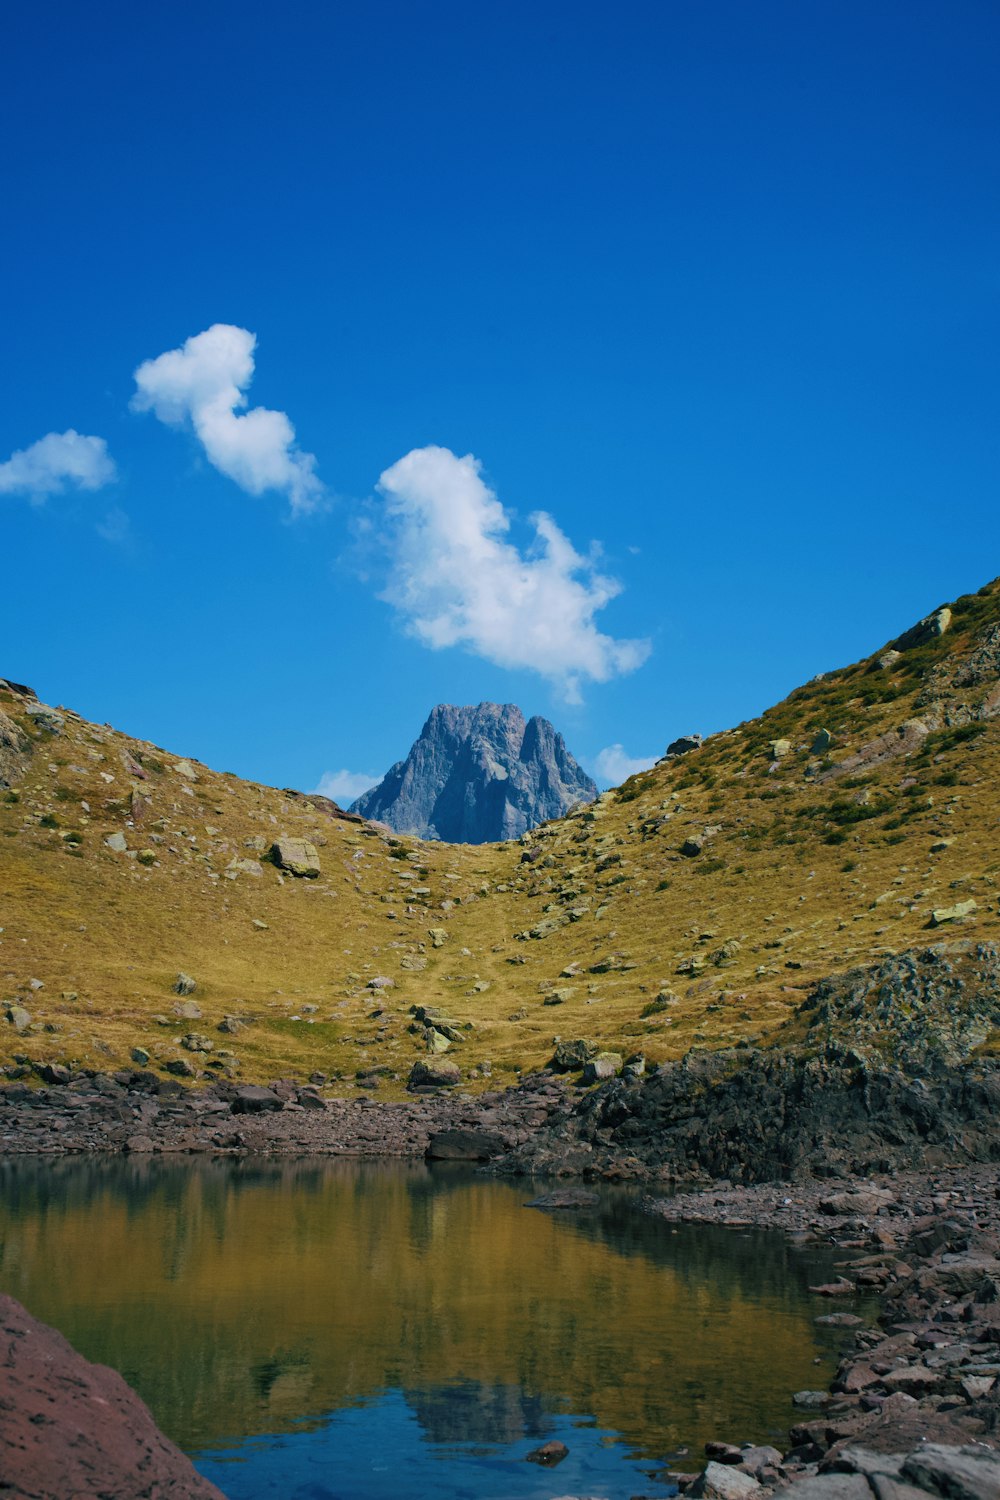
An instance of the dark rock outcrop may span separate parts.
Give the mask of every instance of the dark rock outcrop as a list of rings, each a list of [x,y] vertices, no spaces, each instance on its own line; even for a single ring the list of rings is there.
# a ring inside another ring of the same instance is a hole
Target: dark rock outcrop
[[[379,784],[352,804],[352,811],[402,832],[429,839],[472,844],[513,839],[546,820],[561,816],[573,805],[595,799],[598,787],[580,768],[549,721],[536,716],[526,722],[517,706],[483,703],[477,706],[438,705],[431,713],[406,759],[394,765]]]
[[[985,1046],[1000,1023],[1000,951],[995,944],[957,944],[891,956],[879,964],[821,981],[799,1009],[800,1038],[782,1047],[692,1051],[641,1080],[615,1078],[584,1095],[493,1169],[505,1173],[575,1172],[595,1176],[685,1180],[727,1178],[739,1182],[856,1174],[957,1161],[982,1162],[1000,1159],[996,1119],[1000,1098],[1000,1063]]]
[[[703,741],[702,735],[697,733],[679,737],[668,744],[663,760],[684,755],[701,748]]]
[[[225,1500],[220,1491],[197,1473],[189,1459],[159,1431],[147,1407],[114,1369],[88,1362],[56,1331],[34,1319],[15,1299],[0,1295],[0,1490],[11,1500],[62,1500],[66,1497],[127,1497],[137,1500]]]

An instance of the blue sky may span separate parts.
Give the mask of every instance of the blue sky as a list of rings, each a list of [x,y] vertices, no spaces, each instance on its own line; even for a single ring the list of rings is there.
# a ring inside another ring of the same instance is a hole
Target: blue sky
[[[512,701],[552,718],[590,769],[610,745],[637,759],[656,756],[678,732],[716,730],[755,714],[814,673],[867,653],[930,608],[998,573],[999,10],[991,3],[863,3],[451,4],[50,4],[10,10],[0,64],[3,232],[0,236],[0,547],[6,584],[1,671],[88,716],[250,777],[312,789],[326,772],[380,773],[405,752],[434,702]]]

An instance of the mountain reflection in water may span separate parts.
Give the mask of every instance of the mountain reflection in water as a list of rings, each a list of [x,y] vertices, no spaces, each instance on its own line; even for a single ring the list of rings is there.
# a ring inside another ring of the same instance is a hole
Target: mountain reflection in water
[[[788,1393],[830,1379],[836,1338],[813,1324],[818,1308],[806,1286],[831,1274],[827,1257],[793,1251],[781,1235],[671,1226],[636,1213],[625,1194],[608,1192],[590,1214],[546,1214],[524,1208],[537,1187],[478,1179],[464,1170],[336,1161],[69,1159],[0,1163],[0,1287],[65,1334],[85,1355],[118,1368],[146,1400],[163,1429],[189,1452],[216,1449],[261,1435],[320,1433],[341,1413],[399,1403],[432,1445],[535,1445],[553,1433],[554,1414],[578,1413],[603,1432],[619,1435],[635,1454],[657,1458],[718,1436],[763,1442],[794,1419]]]

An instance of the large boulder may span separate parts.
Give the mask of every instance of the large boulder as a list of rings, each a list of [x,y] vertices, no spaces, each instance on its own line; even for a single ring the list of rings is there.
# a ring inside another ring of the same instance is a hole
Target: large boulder
[[[499,1136],[489,1132],[465,1128],[454,1128],[436,1132],[430,1138],[425,1154],[429,1160],[485,1161],[502,1154],[505,1145]]]
[[[558,1041],[549,1066],[552,1070],[559,1072],[570,1072],[582,1069],[590,1059],[596,1056],[598,1049],[595,1044],[582,1039]]]
[[[686,1493],[698,1500],[749,1500],[764,1493],[762,1486],[757,1479],[727,1464],[710,1461],[703,1472]]]
[[[321,874],[321,867],[318,854],[314,845],[305,839],[283,836],[272,844],[272,859],[280,868],[298,877],[315,878]]]
[[[283,1100],[271,1090],[260,1086],[247,1085],[239,1088],[230,1108],[234,1114],[243,1114],[273,1112],[283,1108]]]
[[[936,927],[959,920],[976,912],[978,908],[977,902],[972,898],[955,904],[949,907],[933,909],[928,926]]]
[[[2,1491],[7,1500],[43,1500],[47,1497],[155,1497],[159,1500],[225,1500],[220,1491],[197,1473],[189,1459],[158,1430],[147,1407],[114,1369],[86,1361],[59,1333],[36,1320],[12,1298],[0,1295],[0,1451],[2,1455]]]
[[[407,1086],[410,1090],[425,1087],[453,1087],[461,1083],[461,1071],[456,1063],[436,1059],[419,1060],[413,1064],[408,1079]]]
[[[664,759],[684,755],[702,747],[703,737],[699,734],[693,734],[678,737],[667,746]]]
[[[26,706],[24,711],[37,727],[45,730],[54,735],[60,734],[64,728],[65,722],[64,715],[48,706],[37,702]]]
[[[846,1217],[873,1216],[886,1209],[896,1201],[896,1194],[891,1191],[874,1187],[863,1187],[833,1193],[819,1202],[819,1211],[825,1215]]]
[[[584,1084],[589,1084],[603,1082],[615,1077],[622,1070],[623,1060],[620,1054],[608,1052],[603,1052],[589,1060],[583,1069],[582,1080]]]
[[[928,1443],[926,1447],[910,1454],[903,1463],[902,1477],[933,1495],[958,1496],[965,1500],[991,1500],[1000,1494],[1000,1454],[993,1450],[969,1445],[954,1447]]]

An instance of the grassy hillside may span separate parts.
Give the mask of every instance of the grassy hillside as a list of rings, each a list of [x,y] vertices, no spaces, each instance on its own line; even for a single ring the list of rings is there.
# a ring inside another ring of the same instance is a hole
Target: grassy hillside
[[[125,1066],[138,1045],[158,1068],[181,1062],[250,1080],[323,1071],[342,1092],[362,1069],[383,1068],[382,1090],[392,1093],[427,1046],[409,1007],[434,1005],[459,1025],[449,1053],[476,1087],[485,1060],[500,1084],[549,1058],[555,1037],[580,1037],[657,1062],[698,1047],[793,1035],[801,994],[821,975],[940,937],[997,937],[1000,863],[1000,581],[954,603],[944,632],[813,680],[763,715],[637,777],[592,804],[509,845],[470,847],[422,843],[344,818],[331,803],[242,781],[60,710],[43,712],[27,692],[0,688],[0,1002],[0,1062],[57,1060],[97,1067]],[[320,854],[319,878],[296,878],[269,861],[271,842],[285,835],[308,839]],[[194,977],[197,1017],[179,1015],[178,972]],[[192,1033],[213,1051],[183,1047]]]

